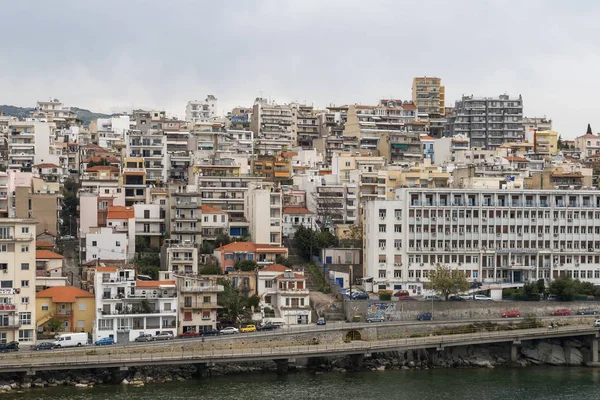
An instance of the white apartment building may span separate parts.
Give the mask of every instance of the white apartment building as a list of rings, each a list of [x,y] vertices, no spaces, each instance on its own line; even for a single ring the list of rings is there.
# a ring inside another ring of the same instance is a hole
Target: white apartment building
[[[251,130],[254,132],[255,138],[287,142],[288,146],[296,143],[297,137],[297,132],[293,131],[292,126],[292,109],[290,105],[278,105],[261,98],[257,98],[254,104],[252,113],[253,117],[250,123]]]
[[[214,241],[219,234],[229,234],[229,217],[228,213],[204,204],[202,206],[202,220],[201,224],[202,230],[202,236],[203,240]]]
[[[224,287],[213,282],[205,277],[199,276],[175,276],[178,293],[178,304],[180,327],[177,329],[179,334],[190,331],[197,332],[201,332],[217,328],[217,310],[219,307],[217,303],[217,294],[224,291]]]
[[[438,166],[443,165],[446,163],[457,162],[461,160],[466,160],[468,164],[475,162],[475,160],[471,158],[472,154],[470,151],[470,140],[466,135],[458,134],[457,135],[450,137],[437,138],[433,144],[433,153],[432,164]],[[480,161],[485,161],[485,158]]]
[[[304,207],[293,206],[283,207],[283,216],[282,227],[283,237],[288,238],[293,238],[295,233],[299,226],[312,230],[316,229],[316,221],[313,213]]]
[[[396,200],[368,202],[365,214],[365,248],[363,276],[373,278],[373,292],[384,289],[406,289],[415,294],[421,293],[429,271],[439,264],[464,271],[469,280],[491,282],[530,282],[539,279],[549,280],[565,275],[600,285],[600,239],[600,191],[473,189],[436,189],[404,188],[396,190]]]
[[[201,227],[200,223],[202,215],[201,207],[202,203],[200,195],[197,191],[195,186],[191,185],[171,185],[169,193],[169,201],[171,209],[170,214],[170,228],[171,238],[179,241],[179,243],[197,244],[201,244]]]
[[[0,343],[5,343],[13,341],[18,341],[24,344],[31,344],[35,343],[36,309],[35,295],[36,283],[36,221],[31,219],[0,218]]]
[[[263,299],[265,304],[277,310],[275,314],[284,319],[287,325],[311,324],[311,309],[309,297],[309,291],[306,286],[306,279],[304,275],[288,270],[269,281],[273,282],[265,288]]]
[[[177,290],[174,280],[158,281],[146,281],[136,280],[135,269],[118,269],[114,267],[97,267],[95,277],[96,318],[93,333],[94,341],[107,337],[113,337],[116,343],[127,343],[134,340],[141,334],[150,334],[155,335],[160,332],[170,332],[175,336],[177,332],[178,311]]]
[[[90,131],[96,139],[97,144],[103,148],[108,149],[113,149],[116,143],[121,142],[125,139],[125,135],[131,127],[131,121],[129,115],[121,115],[108,118],[100,118],[90,123]]]
[[[169,240],[167,244],[161,248],[161,254],[163,269],[168,272],[163,276],[170,279],[174,279],[174,275],[181,274],[198,274],[198,247],[191,243],[178,243],[174,240]]]
[[[133,206],[135,218],[134,220],[135,226],[135,236],[145,238],[146,243],[150,246],[159,248],[162,244],[163,238],[166,232],[166,205],[154,204],[136,204]]]
[[[166,137],[161,130],[149,129],[144,131],[138,130],[131,130],[127,132],[126,149],[127,157],[139,157],[143,158],[144,167],[146,171],[146,181],[150,183],[160,183],[166,181],[167,173],[167,155],[166,157],[167,142]]]
[[[251,189],[247,192],[245,204],[246,210],[245,214],[250,224],[250,232],[253,242],[281,246],[282,242],[282,191],[266,184]]]
[[[99,228],[93,228],[85,235],[85,261],[108,259],[109,260],[131,260],[136,248],[131,252],[128,239],[128,234],[124,232],[120,233],[116,233],[111,227],[103,227]]]
[[[186,121],[197,122],[195,121],[206,120],[217,116],[217,98],[213,95],[208,94],[204,101],[192,100],[194,101],[188,101],[186,108]]]
[[[49,101],[37,101],[35,109],[31,113],[34,117],[39,118],[44,118],[50,121],[55,121],[59,122],[64,121],[72,121],[76,119],[76,115],[68,108],[64,106],[58,99],[54,99]]]
[[[545,117],[523,117],[524,136],[525,140],[530,143],[535,143],[535,131],[547,131],[552,130],[552,120]]]
[[[26,121],[13,121],[9,127],[8,148],[8,168],[15,169],[25,172],[31,172],[33,165],[48,163],[59,164],[59,154],[54,142],[54,131],[56,127],[55,123],[39,121],[40,120],[30,120]]]

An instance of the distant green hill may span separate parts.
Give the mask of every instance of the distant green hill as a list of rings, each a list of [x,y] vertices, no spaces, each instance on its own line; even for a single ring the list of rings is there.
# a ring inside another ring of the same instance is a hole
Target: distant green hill
[[[71,110],[77,115],[78,119],[82,121],[84,125],[88,125],[92,120],[99,118],[107,118],[113,115],[118,115],[116,114],[110,114],[96,113],[86,109],[75,107],[71,107]],[[20,118],[26,118],[30,116],[30,112],[34,110],[34,108],[26,107],[19,107],[8,105],[0,105],[0,109],[4,115],[12,116]]]

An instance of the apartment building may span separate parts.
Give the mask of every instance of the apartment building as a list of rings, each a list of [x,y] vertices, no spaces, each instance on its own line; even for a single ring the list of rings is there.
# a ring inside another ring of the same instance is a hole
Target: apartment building
[[[424,115],[423,116],[428,117],[432,115],[444,115],[445,109],[445,87],[441,83],[441,79],[436,77],[417,77],[413,78],[412,91],[412,101],[417,107],[419,116]]]
[[[364,276],[373,278],[373,291],[406,289],[415,294],[423,293],[423,286],[429,272],[439,264],[463,271],[469,280],[480,281],[532,282],[539,279],[549,281],[560,276],[568,276],[595,284],[600,283],[600,270],[596,267],[600,261],[600,243],[598,237],[600,227],[600,192],[585,190],[524,190],[514,191],[503,189],[440,189],[405,188],[396,190],[396,200],[369,202],[366,206],[364,256]]]
[[[558,140],[559,136],[558,132],[551,130],[541,130],[535,132],[534,139],[534,153],[538,154],[549,155],[557,155],[559,151],[558,146]]]
[[[219,285],[214,281],[202,276],[187,276],[176,275],[175,277],[178,294],[178,308],[180,325],[178,329],[179,334],[187,332],[200,332],[217,329],[218,318],[217,317],[217,311],[219,307],[217,303],[217,294],[224,291],[223,285]]]
[[[118,149],[124,142],[126,133],[131,129],[132,123],[128,115],[120,115],[107,118],[99,118],[90,122],[89,128],[91,141],[104,149]]]
[[[536,131],[548,131],[552,130],[552,120],[545,117],[523,117],[524,138],[527,142],[532,143],[534,142],[534,136]]]
[[[236,107],[231,111],[231,115],[229,116],[231,129],[237,130],[248,131],[250,130],[250,122],[252,119],[252,115],[253,109],[244,107]]]
[[[310,324],[312,311],[310,306],[309,291],[306,286],[306,279],[304,275],[288,269],[270,281],[265,282],[266,287],[263,299],[265,304],[277,310],[281,319],[282,317],[287,325],[301,325]]]
[[[36,241],[36,268],[36,278],[35,283],[36,291],[44,290],[50,287],[63,287],[68,285],[68,278],[63,272],[63,256],[47,249],[39,249],[39,242]]]
[[[316,230],[316,219],[313,213],[305,207],[297,206],[289,206],[283,208],[282,232],[284,238],[293,238],[296,231],[300,226],[309,229]]]
[[[461,100],[457,100],[452,114],[448,117],[447,136],[453,136],[457,134],[463,134],[469,137],[472,147],[491,148],[496,148],[507,142],[523,141],[523,102],[522,97],[511,97],[507,95],[501,95],[496,98],[476,97],[472,96],[463,96]]]
[[[426,137],[426,124],[422,121],[416,121],[405,123],[401,129],[393,131],[385,132],[378,143],[377,148],[381,157],[385,157],[392,164],[405,164],[418,162],[427,157],[426,146],[421,138]]]
[[[141,334],[155,334],[167,331],[177,336],[178,314],[178,300],[175,280],[155,281],[146,281],[136,280],[135,269],[118,269],[114,267],[97,267],[95,275],[95,287],[96,317],[93,336],[94,341],[107,337],[112,337],[116,343],[126,344],[133,341]]]
[[[293,120],[292,109],[290,105],[279,105],[261,98],[257,98],[253,106],[252,117],[250,124],[250,129],[254,132],[255,138],[262,139],[280,140],[290,145],[297,143],[297,132],[292,129],[292,124]]]
[[[184,243],[200,245],[202,240],[201,235],[202,205],[202,199],[195,186],[191,185],[185,185],[171,184],[169,188],[170,220],[170,230],[171,238],[179,241],[179,243]]]
[[[454,135],[456,136],[439,138],[433,143],[433,152],[432,163],[435,165],[442,165],[449,162],[453,162],[457,161],[456,157],[457,153],[462,153],[470,151],[470,140],[468,136],[461,134]]]
[[[202,237],[204,241],[214,242],[219,234],[229,234],[229,215],[224,211],[215,208],[205,204],[202,204],[202,221],[201,225],[202,229]]]
[[[9,126],[8,147],[8,168],[18,170],[24,172],[32,172],[33,165],[46,163],[59,164],[59,152],[55,144],[55,136],[56,124],[52,122],[48,122],[36,120],[28,120],[26,121],[12,121]]]
[[[96,312],[95,301],[95,296],[91,293],[72,286],[65,286],[63,287],[55,287],[40,291],[36,293],[36,314],[37,316],[36,327],[38,331],[43,332],[52,333],[48,326],[48,322],[57,318],[60,322],[59,332],[84,332],[91,333],[93,329]]]
[[[319,126],[317,118],[317,114],[312,106],[296,104],[292,104],[292,112],[293,116],[292,123],[292,131],[295,131],[297,136],[297,145],[302,148],[309,149],[313,149],[313,140],[319,137]]]
[[[35,304],[36,256],[36,221],[32,219],[14,218],[0,218],[0,344],[12,341],[18,341],[24,344],[35,344],[36,334],[35,326],[36,316]]]
[[[179,242],[175,239],[169,239],[161,249],[161,271],[168,271],[163,276],[169,279],[174,279],[174,275],[181,274],[198,274],[199,254],[197,245],[185,242]]]
[[[5,172],[0,172],[0,218],[7,218],[9,213],[9,202],[10,204],[9,197],[9,175]]]
[[[132,247],[129,241],[128,234],[125,232],[116,233],[111,227],[102,227],[98,228],[93,228],[85,236],[85,253],[83,256],[85,261],[98,260],[120,260],[124,261],[133,259],[135,252],[135,241]]]
[[[600,154],[600,135],[595,135],[589,133],[575,138],[575,147],[581,150],[582,157],[585,159],[596,154]]]
[[[124,168],[122,170],[122,185],[125,192],[125,205],[130,206],[137,203],[144,203],[146,199],[146,193],[147,189],[146,180],[147,173],[144,167],[144,159],[139,157],[126,157],[123,161]]]
[[[266,155],[262,155],[257,157],[252,163],[252,175],[259,176],[269,181],[288,181],[292,176],[292,171],[291,158],[286,158],[281,155],[270,156]]]
[[[80,207],[79,228],[81,233],[85,234],[89,232],[91,228],[107,227],[108,208],[114,206],[125,206],[125,192],[119,187],[98,187],[95,189],[91,187],[85,187],[85,189],[80,190],[79,195]]]
[[[9,171],[10,187],[10,197],[9,216],[20,218],[33,218],[38,221],[37,230],[42,231],[47,231],[55,233],[59,232],[60,223],[62,216],[63,197],[59,182],[47,182],[39,178],[34,177],[29,173]]]
[[[251,237],[254,242],[280,246],[282,242],[282,193],[280,188],[268,185],[261,185],[256,187],[250,188],[246,195],[245,208],[245,214],[248,219]]]
[[[65,107],[62,102],[57,99],[53,99],[48,101],[37,101],[35,109],[31,113],[32,117],[37,118],[41,118],[46,119],[49,121],[55,121],[58,123],[65,122],[69,123],[71,122],[75,122],[76,118],[77,118],[74,112],[71,111],[70,108]]]
[[[126,151],[127,157],[138,158],[143,158],[143,167],[146,172],[146,181],[149,183],[161,183],[166,181],[167,173],[167,159],[166,155],[167,149],[167,138],[160,129],[148,129],[144,131],[135,129],[137,130],[129,130],[126,136]]]
[[[217,259],[223,271],[233,271],[235,263],[239,261],[250,260],[256,261],[259,266],[267,266],[276,263],[277,256],[287,257],[288,253],[287,248],[268,244],[259,244],[252,242],[234,242],[227,245],[221,246],[215,249],[213,254]]]
[[[217,98],[213,95],[208,94],[205,100],[201,101],[196,100],[188,101],[185,113],[186,117],[186,121],[190,121],[193,122],[201,120],[206,120],[217,116]]]
[[[167,206],[158,204],[135,204],[133,207],[134,213],[135,233],[135,237],[143,240],[146,245],[150,247],[160,248],[163,242],[165,233],[167,232],[166,226],[167,212]]]

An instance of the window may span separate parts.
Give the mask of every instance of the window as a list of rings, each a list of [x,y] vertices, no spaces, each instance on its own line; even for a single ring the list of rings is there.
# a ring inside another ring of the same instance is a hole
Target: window
[[[86,311],[86,307],[87,307],[86,303],[82,303],[84,302],[78,304],[80,305],[78,307],[79,311]]]
[[[6,280],[4,281],[0,281],[0,288],[12,288],[13,286],[13,281],[11,280]]]
[[[79,328],[83,329],[84,327],[84,320],[78,320],[77,323],[77,328]]]
[[[265,282],[265,288],[272,288],[273,286],[273,281],[269,280],[268,280],[266,281]]]
[[[8,247],[7,244],[0,244],[0,252],[6,252],[8,251]]]
[[[23,234],[25,234],[29,233],[29,227],[22,227],[21,230]]]
[[[93,247],[97,246],[97,241],[92,241],[92,246],[95,246]]]
[[[202,320],[210,320],[211,316],[210,315],[210,311],[202,311]]]
[[[29,263],[21,263],[21,270],[29,270]]]
[[[19,320],[22,325],[30,325],[31,323],[31,312],[20,312],[19,315]]]
[[[21,304],[29,304],[29,297],[21,297]]]
[[[191,321],[192,319],[192,313],[191,311],[187,311],[185,312],[184,313],[184,321]]]
[[[29,286],[29,280],[22,280],[21,283],[21,287],[26,288],[30,287]]]
[[[115,243],[116,247],[120,247],[120,241],[116,241]]]
[[[29,252],[29,246],[27,245],[22,245],[21,247],[21,251],[22,253]]]
[[[211,296],[203,296],[203,303],[211,303]]]
[[[191,307],[192,305],[192,297],[188,296],[187,296],[185,297],[184,298],[184,307]]]
[[[19,330],[19,342],[23,342],[32,341],[33,339],[33,330],[29,329],[25,329],[23,330]]]
[[[8,264],[6,263],[0,263],[0,270],[7,271],[8,269]]]
[[[48,311],[49,307],[48,304],[42,304],[41,306],[41,310],[44,311]]]

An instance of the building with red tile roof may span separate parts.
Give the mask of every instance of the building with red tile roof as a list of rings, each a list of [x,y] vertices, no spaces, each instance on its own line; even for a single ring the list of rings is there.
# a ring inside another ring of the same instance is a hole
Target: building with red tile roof
[[[214,251],[214,255],[218,260],[223,271],[232,271],[236,262],[248,260],[256,261],[258,265],[266,266],[275,263],[277,256],[288,257],[288,252],[287,248],[266,244],[256,244],[252,242],[234,242],[227,245],[218,247]]]
[[[35,324],[39,328],[49,332],[48,322],[54,319],[60,321],[60,332],[87,332],[91,333],[94,325],[95,315],[96,310],[94,294],[72,286],[55,286],[36,293],[36,319]]]

